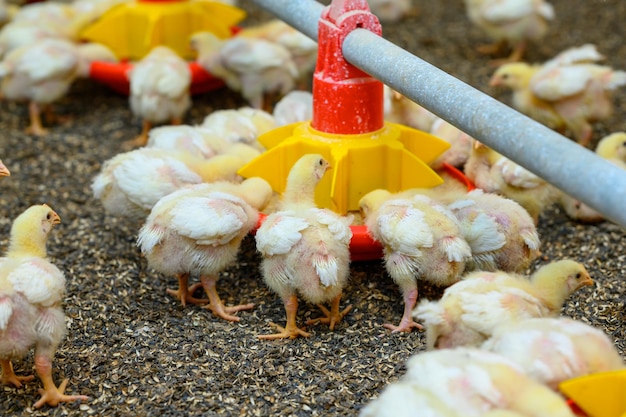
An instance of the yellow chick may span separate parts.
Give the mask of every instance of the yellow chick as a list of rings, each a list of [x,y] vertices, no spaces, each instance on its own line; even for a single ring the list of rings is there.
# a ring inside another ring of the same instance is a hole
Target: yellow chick
[[[521,366],[530,377],[556,390],[561,382],[573,378],[595,373],[622,369],[626,366],[612,340],[601,330],[579,321],[561,316],[561,318],[534,318],[506,324],[496,328],[490,338],[480,348],[502,355]]]
[[[276,93],[282,96],[294,88],[298,71],[288,50],[281,45],[265,40],[236,36],[227,40],[218,39],[215,35],[209,32],[198,32],[191,37],[191,47],[198,53],[197,60],[198,64],[211,74],[223,80],[229,88],[240,93],[251,106],[257,109],[270,109],[273,101],[265,98],[266,93]]]
[[[186,303],[203,304],[207,301],[194,298],[193,293],[198,286],[188,287],[188,277],[193,274],[199,275],[201,283],[209,298],[208,308],[216,315],[229,321],[240,321],[231,313],[252,308],[253,304],[225,306],[217,293],[216,284],[219,278],[219,273],[235,262],[242,240],[257,224],[259,215],[257,210],[262,210],[269,202],[272,192],[271,186],[262,178],[252,177],[239,184],[224,182],[193,185],[172,193],[160,199],[155,205],[138,235],[138,245],[148,261],[150,267],[164,274],[177,276],[180,289],[167,291],[179,299],[184,307]]]
[[[434,121],[430,129],[431,134],[450,143],[450,147],[434,161],[430,164],[432,168],[438,170],[443,168],[443,164],[448,164],[458,168],[462,168],[468,160],[473,144],[473,138],[467,134],[446,121],[437,117]]]
[[[41,106],[48,110],[48,114],[52,116],[50,105],[65,95],[68,91],[73,81],[78,77],[88,77],[91,63],[95,61],[115,62],[117,59],[111,50],[102,45],[91,43],[79,45],[62,39],[43,39],[43,40],[15,49],[5,56],[0,65],[1,89],[5,98],[9,100],[29,102],[30,125],[26,132],[39,136],[47,134],[47,130],[43,128],[41,120]]]
[[[532,65],[525,63],[514,63],[501,66],[492,76],[490,82],[490,86],[504,86],[513,90],[513,104],[515,108],[551,128],[561,131],[568,130],[581,145],[586,146],[590,143],[593,133],[592,122],[607,120],[613,115],[612,91],[626,84],[626,72],[615,70],[611,67],[598,65],[594,63],[604,58],[591,43],[578,47],[568,49],[542,65]]]
[[[517,415],[539,417],[575,417],[563,397],[549,388],[526,375],[523,368],[506,358],[491,352],[473,348],[455,348],[419,353],[412,356],[406,363],[407,371],[401,380],[403,384],[410,384],[417,390],[427,392],[446,405],[458,416],[469,416],[482,417],[491,411],[506,410],[505,416]]]
[[[99,174],[95,177],[91,185],[94,197],[101,201],[107,213],[143,221],[160,198],[187,185],[224,180],[235,182],[241,182],[237,171],[254,157],[258,156],[259,152],[250,147],[246,147],[246,152],[238,152],[243,145],[235,147],[231,145],[232,154],[225,153],[206,159],[181,151],[174,151],[155,148],[142,148],[117,155],[104,163]]]
[[[259,136],[277,127],[273,116],[269,113],[265,111],[248,107],[242,107],[238,109],[218,110],[206,116],[200,126],[203,130],[222,138],[232,143],[244,143],[254,147],[261,151],[266,149],[256,140]]]
[[[256,236],[257,249],[262,256],[261,268],[264,280],[268,287],[280,296],[284,304],[287,322],[285,328],[278,326],[280,333],[258,336],[262,339],[293,338],[300,336],[307,337],[311,335],[296,326],[298,293],[307,301],[318,305],[326,317],[312,320],[307,323],[326,322],[332,331],[352,307],[339,310],[342,291],[348,280],[350,259],[349,245],[352,235],[350,227],[352,216],[343,217],[327,209],[320,209],[315,206],[314,195],[316,186],[329,168],[329,163],[319,154],[305,154],[293,165],[288,176],[286,188],[279,206],[280,210],[269,215],[257,231]],[[331,301],[330,311],[320,304],[327,301]]]
[[[536,317],[553,317],[559,314],[566,299],[574,292],[584,286],[593,285],[593,281],[582,264],[569,260],[562,260],[540,267],[529,279],[524,276],[500,271],[493,272],[477,271],[464,276],[462,280],[447,288],[439,302],[423,300],[415,310],[413,315],[423,321],[427,332],[427,345],[429,349],[462,346],[477,346],[486,340],[498,325],[506,325],[517,320]]]
[[[539,177],[483,144],[476,141],[464,168],[465,175],[473,182],[476,187],[481,189],[488,193],[496,193],[515,201],[528,211],[536,224],[538,224],[540,214],[546,208],[558,200],[560,191],[543,179]]]
[[[496,61],[497,64],[520,60],[524,55],[528,41],[536,41],[542,39],[547,34],[549,21],[553,20],[555,16],[554,9],[551,4],[543,0],[465,0],[466,12],[470,21],[497,43],[493,45],[484,46],[479,48],[479,52],[490,54],[498,52],[507,46],[512,46],[512,52],[506,60]]]
[[[174,125],[181,124],[184,116],[191,106],[191,72],[186,61],[169,48],[164,46],[156,46],[142,60],[133,65],[127,76],[129,80],[130,88],[129,102],[132,113],[143,121],[142,131],[135,139],[126,143],[126,147],[146,146],[148,133],[153,125],[168,122]]]
[[[52,379],[52,361],[55,352],[66,332],[65,318],[61,304],[65,295],[65,278],[63,272],[46,259],[47,255],[46,245],[49,234],[55,225],[60,223],[60,217],[48,206],[44,204],[30,207],[14,220],[11,230],[9,248],[5,256],[0,259],[0,364],[2,368],[2,381],[20,388],[23,382],[32,380],[34,376],[20,377],[14,374],[11,360],[23,358],[31,347],[35,347],[35,365],[36,371],[44,386],[40,392],[42,397],[33,405],[37,408],[45,404],[55,406],[62,402],[89,399],[82,395],[64,395],[68,380],[64,380],[58,388]]]
[[[383,246],[385,267],[388,273],[401,290],[404,302],[404,313],[399,325],[385,324],[393,332],[409,332],[414,328],[422,328],[419,324],[413,321],[411,314],[418,297],[417,280],[421,279],[440,286],[448,286],[458,281],[465,268],[466,263],[471,258],[471,248],[465,239],[454,215],[442,205],[423,195],[415,195],[409,198],[403,198],[396,196],[385,190],[374,190],[362,197],[359,205],[370,235]]]
[[[384,85],[383,94],[383,98],[384,114],[385,120],[391,122],[409,126],[422,131],[429,132],[437,118],[437,116],[418,104],[387,86],[388,85]]]
[[[447,401],[443,401],[430,391],[423,390],[408,381],[402,379],[389,385],[380,393],[377,398],[369,402],[359,413],[359,417],[416,417],[417,415],[426,416],[449,417],[461,417],[461,415],[453,410],[447,403]]]
[[[232,144],[232,143],[203,128],[187,125],[169,125],[152,128],[149,132],[146,147],[170,150],[173,151],[184,151],[208,159],[220,153]]]

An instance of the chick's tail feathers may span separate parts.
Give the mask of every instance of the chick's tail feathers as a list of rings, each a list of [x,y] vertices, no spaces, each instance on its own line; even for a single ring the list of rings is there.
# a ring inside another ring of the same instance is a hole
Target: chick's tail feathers
[[[431,350],[436,347],[437,340],[440,335],[449,333],[453,331],[451,324],[446,318],[446,310],[437,302],[422,300],[413,311],[413,317],[422,323],[426,329],[427,343],[427,349]]]
[[[609,78],[606,83],[606,89],[613,90],[626,85],[626,71],[612,71]]]
[[[311,262],[316,271],[321,283],[326,287],[336,285],[338,281],[338,266],[336,258],[330,254],[326,253],[317,253],[312,256]]]
[[[465,239],[460,237],[454,236],[450,236],[442,239],[442,244],[446,253],[448,257],[448,262],[464,262],[470,258],[472,254],[471,249],[469,245]]]

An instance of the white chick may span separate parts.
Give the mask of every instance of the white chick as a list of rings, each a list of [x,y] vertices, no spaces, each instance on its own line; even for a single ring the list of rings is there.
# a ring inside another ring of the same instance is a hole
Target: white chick
[[[256,235],[257,250],[262,254],[261,268],[264,280],[268,287],[282,298],[286,314],[286,324],[285,328],[278,326],[280,333],[258,336],[262,339],[293,338],[300,336],[308,337],[310,334],[299,328],[296,323],[299,293],[307,302],[318,304],[326,317],[309,321],[308,323],[321,322],[328,323],[331,330],[338,324],[351,308],[351,305],[339,312],[339,307],[342,291],[348,280],[350,258],[349,245],[352,235],[350,227],[352,216],[343,217],[327,209],[320,209],[316,207],[314,199],[315,188],[329,167],[329,163],[319,154],[305,154],[293,165],[287,179],[287,183],[278,211],[269,215],[258,229]],[[321,303],[331,300],[331,308],[329,312]]]
[[[118,216],[128,217],[134,220],[144,220],[159,199],[187,185],[225,180],[234,182],[240,180],[237,171],[250,160],[233,154],[218,155],[207,160],[181,151],[177,152],[154,148],[141,148],[136,150],[120,154],[106,161],[92,183],[92,191],[95,198],[101,201],[107,213]]]
[[[430,131],[431,134],[450,143],[450,148],[448,149],[433,162],[430,164],[433,169],[441,169],[444,163],[458,168],[462,168],[468,160],[474,140],[467,134],[441,118],[436,118],[432,124]]]
[[[427,132],[432,128],[432,125],[438,117],[423,107],[385,85],[384,84],[383,94],[384,116],[387,121],[404,125]]]
[[[497,327],[490,338],[481,346],[482,349],[502,355],[522,367],[527,375],[557,391],[559,383],[569,379],[595,373],[622,369],[626,367],[613,341],[602,331],[580,321],[576,321],[569,318],[535,318],[507,324]]]
[[[153,125],[168,122],[174,125],[181,124],[185,114],[191,106],[191,72],[186,61],[169,48],[164,46],[157,46],[151,50],[149,54],[134,65],[127,75],[129,79],[130,89],[130,107],[134,115],[142,119],[143,123],[142,131],[139,136],[125,145],[129,146],[145,146],[149,131]]]
[[[558,200],[560,191],[544,180],[488,147],[476,141],[464,168],[465,175],[474,183],[476,187],[482,189],[486,192],[500,194],[517,202],[528,211],[537,225],[541,211]]]
[[[317,42],[290,26],[280,19],[274,19],[253,27],[244,28],[237,36],[266,40],[275,43],[284,47],[290,54],[297,71],[296,79],[302,83],[311,77],[316,64],[318,48]]]
[[[149,131],[146,146],[147,147],[179,151],[185,151],[191,154],[199,156],[206,159],[210,158],[222,152],[226,148],[233,144],[202,128],[188,125],[167,125],[153,128]]]
[[[403,379],[387,386],[377,398],[369,402],[359,413],[359,417],[462,417],[457,413],[444,401],[440,400],[437,396],[429,391],[421,389],[411,382]]]
[[[45,21],[35,23],[28,21],[19,21],[17,22],[11,22],[4,26],[0,31],[0,57],[3,57],[13,50],[25,45],[33,43],[48,38],[57,38],[70,40],[69,36],[61,30]]]
[[[524,369],[508,359],[493,353],[473,348],[457,348],[426,352],[414,355],[406,362],[407,372],[401,380],[403,384],[412,384],[416,390],[428,392],[452,409],[457,416],[474,417],[481,417],[494,410],[507,410],[522,416],[543,417],[570,417],[574,416],[566,402],[560,395],[544,385],[535,381],[524,373]]]
[[[278,101],[273,111],[273,115],[276,127],[282,126],[298,122],[307,121],[313,119],[313,94],[307,91],[295,90],[285,95],[282,99]]]
[[[399,325],[385,324],[393,332],[409,332],[414,328],[422,328],[419,324],[413,321],[411,314],[418,297],[417,280],[421,279],[440,286],[447,286],[457,282],[465,268],[465,263],[471,258],[471,248],[465,239],[455,217],[448,209],[423,195],[416,195],[410,198],[399,198],[385,190],[374,190],[362,197],[359,205],[370,235],[383,246],[385,268],[402,292],[404,303],[404,313]]]
[[[488,53],[498,52],[504,46],[509,45],[513,47],[512,53],[506,61],[517,61],[522,58],[527,46],[527,42],[540,40],[547,34],[549,21],[554,20],[555,14],[552,5],[543,0],[465,0],[466,12],[470,21],[484,32],[492,39],[498,42],[498,44],[479,48],[479,52]]]
[[[242,97],[253,107],[257,109],[269,109],[272,103],[265,98],[265,93],[276,93],[281,96],[294,89],[295,79],[299,74],[288,50],[282,46],[265,40],[236,36],[227,40],[221,40],[209,32],[198,32],[191,37],[192,48],[198,53],[197,61],[200,66],[213,75],[223,80],[230,89],[241,93]]]
[[[90,65],[94,61],[116,62],[117,58],[109,49],[102,45],[94,43],[78,45],[62,39],[43,39],[43,40],[15,49],[5,56],[0,66],[1,87],[4,97],[9,100],[29,102],[30,125],[26,132],[39,136],[45,135],[48,131],[43,128],[41,120],[41,107],[51,110],[50,104],[64,96],[68,91],[73,81],[78,77],[88,77]]]
[[[248,107],[242,107],[238,109],[221,110],[215,111],[205,117],[200,127],[205,130],[230,142],[237,143],[244,143],[254,147],[261,151],[265,150],[257,140],[259,136],[275,128],[276,124],[273,116],[265,111]]]
[[[2,382],[21,387],[23,382],[33,380],[33,376],[22,377],[15,375],[11,361],[25,356],[31,347],[35,347],[35,369],[44,386],[40,391],[41,397],[33,406],[37,408],[45,404],[55,406],[62,402],[69,402],[89,399],[82,395],[64,395],[68,380],[64,380],[58,388],[55,384],[52,375],[52,361],[56,350],[65,335],[66,329],[64,313],[61,304],[65,296],[65,278],[63,272],[48,260],[46,246],[49,234],[55,225],[60,223],[60,217],[48,205],[33,205],[14,220],[11,230],[9,248],[5,256],[0,259],[0,365],[2,369]]]
[[[513,90],[513,104],[515,108],[551,128],[561,131],[568,130],[581,145],[586,146],[590,143],[593,133],[592,122],[607,120],[613,115],[612,91],[626,84],[626,72],[615,70],[608,66],[602,66],[594,63],[604,58],[596,49],[594,45],[588,44],[579,47],[568,49],[543,65],[532,65],[525,63],[515,63],[503,65],[491,76],[490,86],[505,86]]]
[[[524,208],[514,201],[492,193],[485,193],[480,189],[476,189],[464,195],[460,193],[449,195],[447,200],[448,207],[457,218],[464,237],[471,247],[472,257],[467,263],[466,271],[473,270],[493,271],[500,270],[508,272],[523,272],[539,254],[540,240],[532,218]]]
[[[398,21],[407,16],[417,16],[417,8],[413,6],[412,0],[369,0],[369,5],[371,12],[377,16],[383,23],[393,23]]]
[[[447,288],[439,302],[421,301],[413,314],[425,323],[427,334],[427,345],[429,349],[462,346],[478,346],[488,338],[497,326],[506,325],[514,321],[527,318],[558,316],[567,297],[583,286],[593,285],[593,281],[582,264],[569,260],[562,260],[540,267],[529,279],[524,276],[500,271],[493,272],[477,271],[464,276],[462,280]]]
[[[177,276],[180,289],[167,291],[179,299],[184,307],[187,303],[202,304],[207,301],[192,297],[197,286],[188,287],[188,279],[190,275],[199,275],[201,283],[209,298],[209,303],[206,307],[216,315],[229,321],[240,321],[231,313],[252,308],[252,304],[225,307],[216,290],[216,285],[220,273],[235,262],[242,240],[258,222],[258,210],[262,210],[268,203],[272,194],[271,186],[262,178],[252,177],[239,184],[220,182],[190,186],[167,195],[157,202],[138,234],[138,245],[148,261],[149,266],[161,273]]]

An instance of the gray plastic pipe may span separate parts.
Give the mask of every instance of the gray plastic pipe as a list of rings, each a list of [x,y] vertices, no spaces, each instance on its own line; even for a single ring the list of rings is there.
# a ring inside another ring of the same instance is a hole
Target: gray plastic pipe
[[[613,165],[589,150],[459,80],[392,43],[364,29],[356,29],[345,38],[342,48],[345,59],[352,64],[383,82],[440,117],[569,194],[601,212],[606,217],[626,229],[626,171]],[[250,0],[270,12],[313,39],[317,40],[317,25],[324,6],[314,0]]]

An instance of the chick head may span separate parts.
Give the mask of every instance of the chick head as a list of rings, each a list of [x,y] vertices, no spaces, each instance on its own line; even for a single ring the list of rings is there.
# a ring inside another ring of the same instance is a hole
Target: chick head
[[[31,206],[16,218],[13,222],[11,229],[9,251],[8,255],[19,253],[24,253],[31,256],[45,256],[45,248],[48,236],[54,225],[61,223],[59,215],[46,204]]]
[[[359,206],[360,212],[363,218],[368,217],[372,212],[376,210],[381,206],[383,202],[390,198],[392,194],[388,190],[382,189],[378,189],[371,191],[362,197],[359,201]]]
[[[606,159],[611,159],[615,158],[626,162],[626,132],[616,132],[601,139],[596,148],[595,153]]]
[[[331,168],[329,163],[321,154],[305,154],[292,166],[286,182],[311,183],[317,184],[322,178],[327,170]]]
[[[273,194],[273,190],[270,184],[264,179],[260,177],[250,177],[242,182],[239,187],[242,191],[242,198],[253,207],[258,210],[263,210],[269,203]]]
[[[194,51],[199,53],[202,49],[210,47],[212,49],[216,48],[220,45],[222,41],[218,37],[212,33],[207,31],[197,32],[192,34],[190,38],[190,48]]]
[[[540,268],[532,277],[533,284],[542,288],[545,292],[548,299],[552,298],[565,300],[572,293],[584,286],[592,286],[594,283],[585,267],[580,263],[570,260],[563,260],[550,263]]]
[[[5,176],[9,176],[11,175],[9,169],[5,166],[1,160],[0,161],[0,177]]]
[[[529,85],[530,79],[534,73],[533,67],[525,63],[511,63],[500,66],[492,76],[489,82],[489,86],[504,86],[516,90],[522,89]]]

